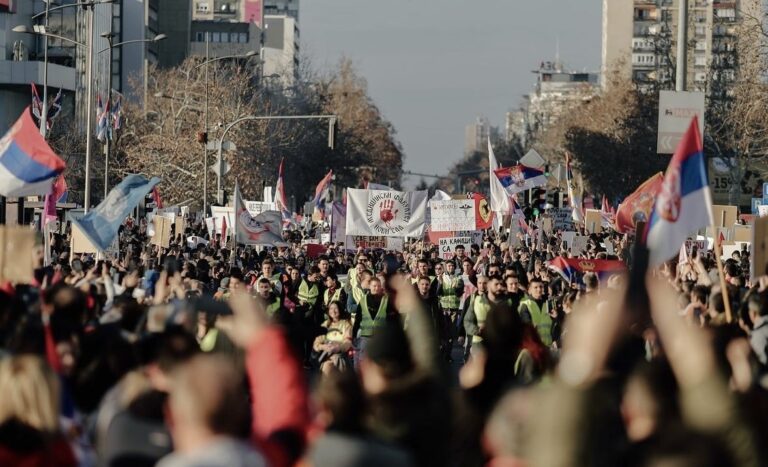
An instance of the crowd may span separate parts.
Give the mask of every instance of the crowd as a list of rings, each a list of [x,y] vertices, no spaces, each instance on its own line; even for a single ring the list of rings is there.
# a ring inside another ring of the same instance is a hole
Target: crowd
[[[768,275],[751,281],[749,252],[738,251],[723,264],[728,288],[721,291],[713,252],[694,250],[646,273],[647,251],[631,237],[610,231],[591,235],[581,258],[623,260],[627,273],[561,275],[547,267],[554,257],[570,255],[559,232],[508,235],[486,230],[481,243],[442,258],[437,248],[422,239],[406,241],[402,251],[374,251],[326,243],[321,254],[310,257],[300,231],[285,231],[288,247],[236,247],[193,222],[164,249],[149,243],[146,221],[127,220],[121,229],[119,254],[108,259],[69,252],[68,228],[52,242],[52,265],[38,267],[32,284],[0,284],[0,463],[4,466],[494,466],[766,466],[768,423]]]

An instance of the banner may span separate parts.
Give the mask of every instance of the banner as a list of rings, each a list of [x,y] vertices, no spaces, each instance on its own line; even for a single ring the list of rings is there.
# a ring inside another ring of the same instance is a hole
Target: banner
[[[382,250],[403,251],[403,238],[378,236],[346,236],[345,248],[348,250],[355,250],[358,248],[362,248],[365,250]]]
[[[129,214],[160,181],[158,178],[147,179],[139,175],[131,174],[110,191],[105,200],[93,209],[81,219],[73,221],[81,230],[91,243],[101,251],[105,251],[111,244],[123,221]]]
[[[236,242],[241,244],[252,245],[287,246],[282,237],[282,214],[277,211],[264,211],[256,216],[252,216],[243,204],[238,184],[236,182],[235,193],[235,205],[234,209],[235,215],[235,234]]]
[[[0,281],[7,281],[21,283],[31,283],[34,279],[34,274],[35,262],[34,258],[35,238],[35,232],[24,226],[10,226],[0,225]]]
[[[475,216],[476,222],[475,229],[482,230],[492,228],[495,214],[491,211],[489,202],[485,196],[479,193],[474,193],[472,195],[475,207]]]
[[[230,228],[234,223],[234,208],[230,207],[210,206],[211,213],[213,220],[213,228],[216,233],[221,233],[222,230],[223,220],[226,216],[226,225]]]
[[[475,204],[474,199],[463,199],[461,200],[433,201],[429,202],[431,217],[431,230],[438,232],[448,232],[472,230],[476,229]]]
[[[275,210],[275,204],[270,202],[256,201],[244,201],[245,207],[248,212],[253,216],[257,216],[263,212],[268,211]]]
[[[441,239],[452,237],[468,237],[471,239],[471,243],[477,245],[482,245],[483,237],[483,232],[478,230],[470,231],[444,232],[433,232],[429,229],[427,232],[427,240],[434,245],[439,245]]]
[[[348,191],[348,200],[346,224],[346,234],[351,235],[360,235],[398,237],[418,237],[424,234],[427,205],[427,191],[406,192],[350,189]]]
[[[462,246],[465,250],[465,252],[470,250],[472,243],[472,237],[446,237],[439,240],[439,256],[443,259],[450,259],[454,257],[456,246]]]

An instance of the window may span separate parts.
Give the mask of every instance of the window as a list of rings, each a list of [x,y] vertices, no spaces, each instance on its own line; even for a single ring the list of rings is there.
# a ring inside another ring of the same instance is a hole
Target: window
[[[216,43],[221,42],[221,33],[219,32],[213,32],[211,35],[211,42],[212,42]]]
[[[706,66],[706,56],[701,55],[697,55],[695,58],[695,66]]]
[[[243,33],[239,33],[239,42],[242,43],[247,43],[248,41],[248,33],[242,32]]]
[[[205,33],[203,32],[196,32],[195,41],[198,42],[205,42]]]
[[[702,83],[706,81],[706,73],[704,72],[697,72],[694,78],[695,82],[700,83]]]

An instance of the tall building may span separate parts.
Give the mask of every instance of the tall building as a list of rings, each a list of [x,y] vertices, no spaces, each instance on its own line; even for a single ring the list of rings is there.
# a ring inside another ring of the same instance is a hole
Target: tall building
[[[579,102],[592,97],[596,94],[599,78],[597,73],[571,71],[567,70],[557,60],[553,62],[542,62],[537,70],[533,70],[537,77],[533,93],[527,96],[524,103],[525,113],[525,125],[517,125],[527,132],[538,132],[555,123],[563,113],[571,106]],[[527,134],[520,139],[527,139]]]
[[[298,76],[299,68],[299,31],[298,22],[294,17],[286,15],[264,15],[265,24],[264,45],[262,57],[264,62],[263,67],[263,76],[270,76],[279,75],[284,85],[290,86]]]
[[[487,153],[488,139],[494,140],[498,139],[498,128],[491,126],[489,120],[484,117],[478,116],[475,122],[465,127],[464,150],[464,156],[468,157],[476,152]]]
[[[642,85],[658,83],[671,87],[674,78],[679,22],[679,0],[603,0],[602,70],[604,74],[603,84],[607,82],[606,73],[615,72]],[[687,37],[687,60],[686,89],[691,90],[704,90],[714,73],[720,73],[719,78],[727,82],[734,79],[738,62],[735,58],[735,35],[739,24],[747,17],[761,18],[762,13],[761,0],[688,0]]]
[[[300,0],[264,0],[264,14],[269,15],[285,15],[294,18],[298,23],[299,17],[299,4]]]

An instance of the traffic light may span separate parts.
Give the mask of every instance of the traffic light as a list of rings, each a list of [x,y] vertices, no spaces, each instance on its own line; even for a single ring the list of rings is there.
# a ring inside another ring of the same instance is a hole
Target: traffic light
[[[333,150],[335,147],[338,134],[338,128],[337,121],[336,117],[332,117],[329,119],[328,136],[328,147]]]

